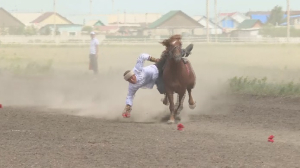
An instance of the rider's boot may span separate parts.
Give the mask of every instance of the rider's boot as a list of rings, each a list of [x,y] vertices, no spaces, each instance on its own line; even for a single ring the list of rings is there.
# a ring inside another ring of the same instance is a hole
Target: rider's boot
[[[193,48],[193,44],[189,44],[185,49],[182,49],[182,57],[188,57],[190,55]]]

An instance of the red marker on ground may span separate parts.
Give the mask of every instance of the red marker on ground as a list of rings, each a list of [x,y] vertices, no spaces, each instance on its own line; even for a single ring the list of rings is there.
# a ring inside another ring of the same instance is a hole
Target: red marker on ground
[[[272,135],[270,135],[268,139],[268,142],[272,142],[273,144],[274,140],[273,141],[274,136]]]
[[[2,104],[0,104],[0,108],[2,108]]]
[[[177,125],[177,130],[182,131],[184,127],[181,123]]]

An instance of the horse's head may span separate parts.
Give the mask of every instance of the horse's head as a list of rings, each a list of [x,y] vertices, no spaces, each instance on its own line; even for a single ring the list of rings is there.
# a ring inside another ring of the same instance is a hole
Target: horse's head
[[[175,35],[171,36],[169,39],[162,41],[164,42],[160,42],[165,46],[166,46],[168,53],[169,57],[175,59],[173,60],[178,61],[180,60],[182,56],[182,52],[181,50],[182,46],[181,39],[181,35]]]

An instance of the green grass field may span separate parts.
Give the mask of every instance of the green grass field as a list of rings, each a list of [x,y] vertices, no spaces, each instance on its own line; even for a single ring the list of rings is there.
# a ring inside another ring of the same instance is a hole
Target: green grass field
[[[300,45],[235,45],[231,44],[223,45],[210,45],[204,44],[194,46],[193,54],[189,58],[192,64],[197,77],[197,85],[215,85],[228,83],[228,80],[236,76],[242,76],[250,78],[267,78],[266,85],[269,83],[276,84],[288,83],[293,81],[296,85],[300,80]],[[21,45],[17,46],[1,46],[0,51],[0,70],[3,72],[9,72],[13,74],[20,74],[27,75],[34,74],[57,73],[62,74],[67,73],[82,74],[93,73],[88,70],[88,56],[89,48],[82,46],[24,46]],[[133,46],[100,46],[100,50],[99,67],[101,74],[119,75],[121,77],[124,71],[133,67],[139,54],[145,52],[150,54],[155,57],[159,57],[164,48],[159,45],[145,46],[141,45]],[[150,65],[148,61],[145,65]],[[257,94],[257,90],[252,92]]]

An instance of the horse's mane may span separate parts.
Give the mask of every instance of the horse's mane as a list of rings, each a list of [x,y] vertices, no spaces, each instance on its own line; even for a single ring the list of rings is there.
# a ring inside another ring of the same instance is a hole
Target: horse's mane
[[[180,35],[176,34],[178,35],[173,35],[170,37],[169,38],[169,39],[164,40],[161,42],[160,43],[167,48],[170,46],[170,42],[174,41],[175,40],[181,40],[182,36],[181,38],[181,35]]]

